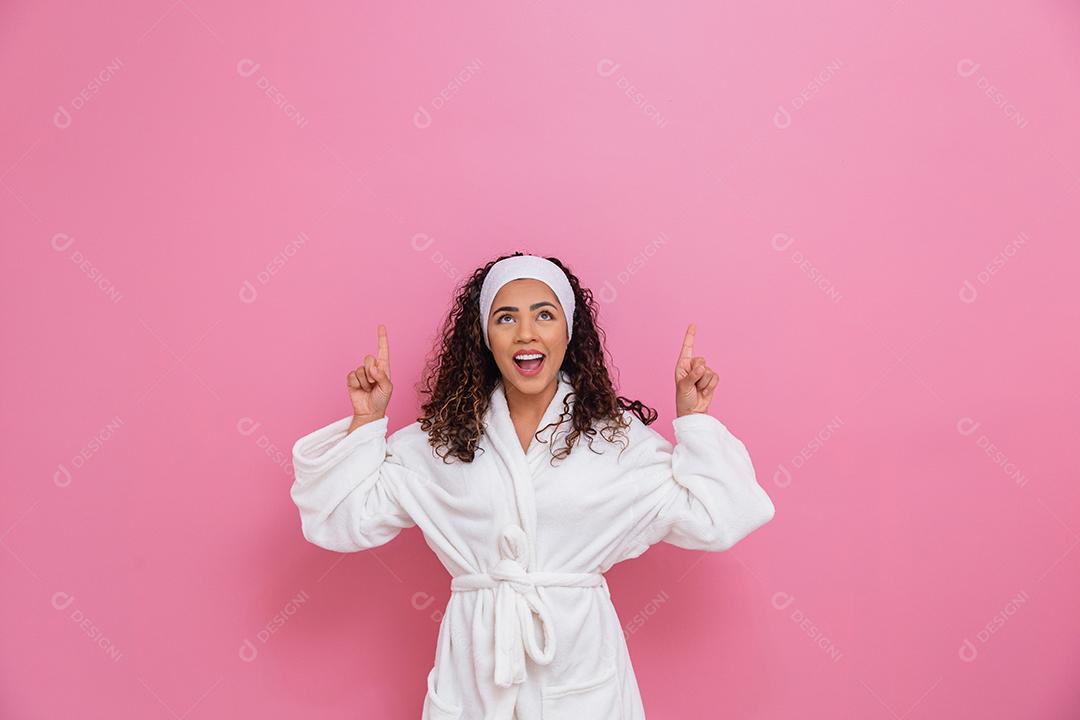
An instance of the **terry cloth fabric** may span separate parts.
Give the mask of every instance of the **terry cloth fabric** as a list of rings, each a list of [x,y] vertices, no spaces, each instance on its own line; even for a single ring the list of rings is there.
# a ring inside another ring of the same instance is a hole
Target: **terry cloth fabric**
[[[543,432],[523,451],[513,423],[501,382],[493,391],[475,460],[443,463],[417,421],[387,436],[387,416],[348,432],[351,414],[302,437],[293,446],[295,478],[291,491],[307,541],[335,552],[356,552],[386,544],[404,529],[416,526],[451,577],[449,598],[440,621],[434,661],[427,674],[422,720],[644,720],[644,710],[624,635],[603,574],[614,564],[640,555],[661,540],[684,549],[725,551],[774,516],[774,505],[757,480],[746,446],[715,417],[701,412],[673,419],[675,444],[626,410],[628,447],[598,432],[590,447],[578,442],[567,457],[552,464],[552,443],[560,445],[568,423],[561,418],[565,399],[573,406],[573,385],[561,370],[558,389],[538,426]],[[378,648],[358,645],[358,652],[379,652]]]

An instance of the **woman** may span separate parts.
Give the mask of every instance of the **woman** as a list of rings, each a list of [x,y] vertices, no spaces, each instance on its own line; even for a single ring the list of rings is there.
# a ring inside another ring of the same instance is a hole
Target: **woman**
[[[675,371],[676,399],[675,446],[648,425],[657,418],[653,409],[615,395],[607,369],[593,294],[558,260],[517,253],[479,268],[460,290],[442,331],[442,346],[425,373],[423,417],[387,437],[387,409],[392,390],[387,332],[378,326],[378,352],[346,376],[353,413],[299,439],[292,450],[296,475],[290,494],[299,509],[304,537],[317,546],[344,553],[382,546],[405,528],[417,525],[452,577],[451,595],[442,618],[423,708],[424,720],[641,720],[645,716],[625,640],[602,572],[662,541],[688,549],[724,551],[774,516],[774,505],[759,484],[745,446],[708,412],[719,377],[693,352],[694,324],[689,325]]]

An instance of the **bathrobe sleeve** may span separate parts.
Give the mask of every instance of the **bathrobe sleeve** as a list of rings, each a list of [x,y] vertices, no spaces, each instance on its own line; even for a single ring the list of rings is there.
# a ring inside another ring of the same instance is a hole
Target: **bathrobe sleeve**
[[[295,478],[289,494],[299,510],[303,535],[310,542],[320,547],[340,552],[353,552],[376,547],[390,541],[403,529],[416,524],[398,501],[411,473],[387,447],[388,417],[370,422],[346,434],[352,418],[348,416],[312,432],[296,441],[292,450]]]
[[[673,419],[675,445],[652,428],[645,425],[631,467],[635,494],[635,523],[629,543],[631,554],[639,553],[652,544],[663,541],[683,548],[716,551],[726,550],[774,517],[775,509],[771,499],[757,481],[754,468],[744,444],[730,432],[722,422],[707,413],[695,413]]]

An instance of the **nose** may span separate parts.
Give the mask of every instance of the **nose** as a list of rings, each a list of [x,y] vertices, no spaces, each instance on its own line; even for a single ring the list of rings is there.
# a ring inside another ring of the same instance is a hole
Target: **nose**
[[[535,336],[535,330],[533,322],[531,318],[524,318],[523,320],[517,323],[516,328],[515,339],[522,342],[528,342],[533,340]]]

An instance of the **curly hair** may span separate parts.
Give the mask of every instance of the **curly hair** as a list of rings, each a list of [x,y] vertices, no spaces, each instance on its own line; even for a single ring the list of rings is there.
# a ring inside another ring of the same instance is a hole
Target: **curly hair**
[[[524,254],[516,252],[495,259],[475,271],[458,289],[454,303],[442,326],[440,342],[428,357],[419,391],[428,398],[421,406],[423,414],[418,420],[435,452],[447,463],[452,455],[464,462],[473,462],[484,429],[483,422],[493,392],[501,379],[501,373],[492,354],[483,341],[479,304],[481,288],[489,270],[499,260]],[[575,296],[575,310],[570,341],[560,370],[566,373],[574,391],[567,394],[559,420],[537,430],[536,439],[548,427],[561,425],[571,415],[570,398],[574,398],[570,432],[566,434],[565,446],[553,455],[552,460],[566,458],[582,434],[587,436],[590,449],[599,423],[605,422],[600,434],[610,442],[623,438],[629,423],[621,411],[630,410],[647,426],[657,419],[656,410],[642,403],[616,395],[605,358],[604,334],[597,322],[598,309],[591,290],[582,287],[577,277],[558,258],[550,257],[551,261],[565,272]]]

